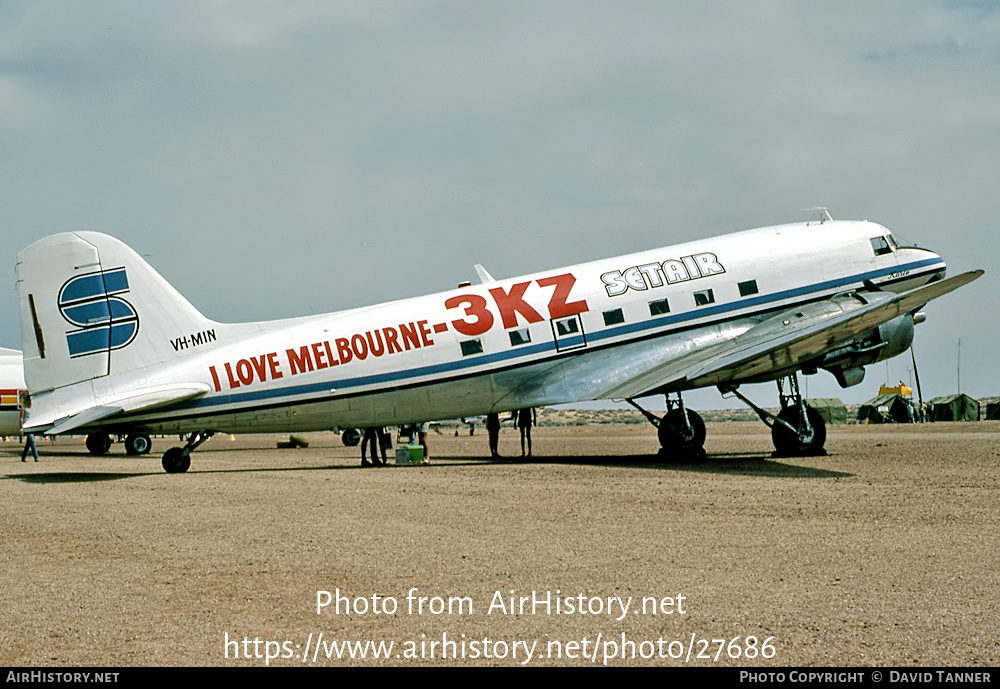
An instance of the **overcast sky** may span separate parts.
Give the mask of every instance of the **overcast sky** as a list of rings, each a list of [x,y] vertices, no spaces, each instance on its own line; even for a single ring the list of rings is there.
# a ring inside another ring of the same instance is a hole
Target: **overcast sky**
[[[826,205],[836,219],[870,219],[944,255],[951,274],[984,267],[986,277],[930,305],[914,342],[925,397],[954,392],[960,339],[962,390],[976,396],[999,395],[997,301],[1000,144],[1000,2],[981,0],[870,2],[450,2],[439,0],[396,2],[137,2],[0,1],[0,234],[9,287],[0,293],[0,346],[21,348],[13,263],[16,252],[47,234],[76,229],[102,230],[129,243],[209,317],[222,321],[258,320],[329,311],[452,288],[479,262],[500,278],[752,227],[807,219],[807,208]],[[859,402],[874,396],[881,380],[910,379],[910,356],[871,367],[863,385],[842,392],[826,372],[809,378],[808,393]],[[702,406],[729,406],[713,391],[697,398]],[[754,394],[765,405],[776,403],[771,386]]]

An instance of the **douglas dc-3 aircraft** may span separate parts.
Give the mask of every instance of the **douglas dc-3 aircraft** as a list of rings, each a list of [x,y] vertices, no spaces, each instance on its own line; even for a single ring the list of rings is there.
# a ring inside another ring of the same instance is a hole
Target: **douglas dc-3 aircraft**
[[[867,222],[836,222],[826,214],[821,221],[764,228],[498,281],[477,265],[481,283],[437,294],[322,315],[244,324],[223,324],[207,319],[132,250],[113,237],[91,232],[60,233],[35,242],[17,256],[25,379],[33,399],[25,429],[41,434],[87,433],[91,452],[107,452],[111,434],[127,434],[126,450],[134,455],[149,452],[149,433],[188,433],[186,445],[167,450],[161,461],[167,473],[187,471],[191,452],[215,432],[285,432],[395,425],[595,399],[636,399],[666,394],[668,411],[661,419],[642,410],[657,428],[663,454],[702,454],[706,428],[697,413],[683,406],[682,391],[713,385],[748,402],[771,428],[777,452],[788,455],[821,453],[826,435],[822,419],[802,401],[796,374],[828,369],[843,387],[861,382],[865,366],[907,351],[923,304],[977,278],[982,270],[944,279],[945,262],[930,250],[900,245],[885,227]],[[777,380],[782,411],[773,417],[736,390],[743,383]]]

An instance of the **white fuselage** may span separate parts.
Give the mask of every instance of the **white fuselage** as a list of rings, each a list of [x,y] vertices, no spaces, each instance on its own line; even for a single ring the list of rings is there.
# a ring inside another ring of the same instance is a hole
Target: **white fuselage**
[[[33,414],[32,425],[50,425],[81,408],[75,399],[82,385],[97,400],[167,381],[197,382],[210,388],[203,397],[119,417],[93,427],[111,431],[179,432],[200,430],[280,432],[391,425],[600,398],[630,371],[735,337],[770,314],[862,286],[865,279],[893,292],[915,287],[943,274],[946,265],[938,255],[922,249],[896,247],[887,229],[869,222],[830,222],[764,228],[363,308],[317,316],[250,324],[213,324],[196,332],[164,332],[168,355],[139,369],[116,371],[112,352],[111,375],[47,392],[45,419]],[[876,237],[888,238],[888,250],[872,243]],[[139,314],[144,326],[155,314]]]

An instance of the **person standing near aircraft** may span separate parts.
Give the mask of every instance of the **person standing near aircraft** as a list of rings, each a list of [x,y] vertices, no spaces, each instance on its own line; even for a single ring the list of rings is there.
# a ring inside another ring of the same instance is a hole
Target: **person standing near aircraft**
[[[532,425],[537,423],[537,416],[534,408],[526,408],[515,411],[512,415],[512,421],[516,416],[517,425],[520,431],[521,441],[521,457],[531,457],[532,453],[531,446],[531,429]],[[525,443],[527,440],[527,455],[525,455]]]
[[[381,453],[382,463],[383,467],[388,465],[387,450],[392,449],[392,440],[390,434],[385,428],[380,426],[376,428],[377,444]]]
[[[373,465],[380,466],[385,464],[385,450],[382,451],[383,456],[383,460],[379,462],[378,455],[378,447],[380,444],[380,435],[385,433],[384,429],[371,427],[365,429],[361,444],[361,466],[369,466]],[[366,459],[367,454],[366,449],[370,446],[371,462]]]
[[[430,426],[429,422],[424,422],[416,425],[419,441],[418,441],[423,449],[423,459],[420,464],[429,464],[429,450],[427,440],[427,436]]]
[[[33,433],[27,433],[24,447],[22,452],[21,461],[25,463],[29,448],[33,455],[35,463],[39,461],[37,448]],[[26,409],[30,408],[30,395],[26,392],[22,392],[20,399],[20,426],[24,427],[25,415]]]
[[[501,425],[498,413],[493,412],[486,415],[486,428],[488,432],[489,440],[489,446],[492,460],[500,457],[498,450],[499,434]]]

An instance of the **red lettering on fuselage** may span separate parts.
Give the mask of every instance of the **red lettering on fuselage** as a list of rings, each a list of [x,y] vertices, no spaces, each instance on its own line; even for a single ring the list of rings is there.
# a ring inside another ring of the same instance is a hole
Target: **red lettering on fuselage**
[[[517,327],[517,314],[520,313],[528,323],[540,322],[544,319],[533,307],[524,300],[524,294],[531,282],[517,283],[512,286],[508,293],[501,287],[489,289],[500,312],[502,322],[505,329]]]
[[[434,345],[433,329],[425,319],[335,338],[287,348],[284,353],[291,376],[314,372],[355,361],[380,358],[385,356]],[[221,392],[226,382],[230,390],[253,384],[276,380],[284,377],[277,351],[270,353],[245,357],[222,364],[227,380],[221,380],[218,365],[209,365],[209,370],[215,392]]]
[[[410,323],[408,324],[400,324],[399,327],[403,340],[404,346],[407,351],[412,348],[420,348],[420,343],[415,323]]]
[[[548,304],[550,318],[555,319],[579,314],[590,310],[586,300],[581,300],[573,302],[566,302],[577,279],[571,274],[567,273],[538,280],[538,284],[543,287],[554,286],[555,288]]]
[[[295,375],[301,372],[309,371],[313,371],[314,367],[308,346],[301,346],[297,354],[294,349],[289,349],[285,351],[288,359],[291,371],[291,375]]]
[[[457,332],[468,336],[476,336],[487,332],[492,326],[494,322],[494,315],[488,308],[486,299],[478,294],[453,296],[444,302],[447,309],[459,308],[464,305],[465,318],[450,321]]]
[[[533,282],[522,282],[511,285],[509,289],[498,287],[488,289],[499,313],[504,329],[516,328],[519,324],[518,315],[529,324],[545,320],[538,310],[530,304],[526,296]],[[462,294],[445,299],[446,309],[463,309],[464,317],[450,322],[456,331],[463,335],[478,336],[488,331],[494,325],[495,317],[486,298],[477,294]],[[548,318],[556,319],[575,315],[589,311],[587,300],[568,301],[577,279],[571,272],[537,279],[534,284],[541,288],[554,288],[547,304]]]

